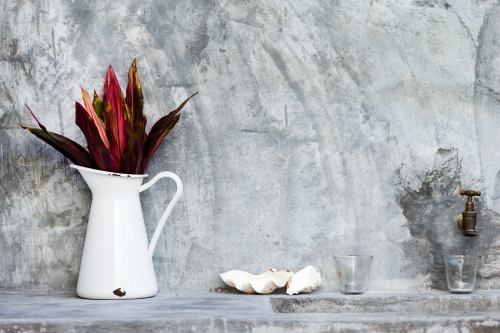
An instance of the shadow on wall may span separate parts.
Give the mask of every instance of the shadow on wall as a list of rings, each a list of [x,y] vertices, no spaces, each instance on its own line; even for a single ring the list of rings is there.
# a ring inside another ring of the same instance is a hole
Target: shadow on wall
[[[500,280],[500,266],[497,259],[500,252],[500,215],[486,207],[480,198],[475,200],[478,217],[477,230],[479,235],[475,237],[464,237],[457,225],[456,220],[464,209],[466,200],[458,194],[462,186],[460,180],[461,162],[458,157],[458,149],[438,149],[433,169],[422,176],[420,188],[416,190],[406,187],[407,184],[402,183],[401,195],[397,198],[397,202],[402,209],[408,225],[412,238],[402,244],[407,257],[413,259],[408,265],[419,267],[422,276],[428,276],[430,289],[447,290],[442,255],[449,254],[477,254],[483,256],[478,278],[478,288],[485,289],[498,288]]]

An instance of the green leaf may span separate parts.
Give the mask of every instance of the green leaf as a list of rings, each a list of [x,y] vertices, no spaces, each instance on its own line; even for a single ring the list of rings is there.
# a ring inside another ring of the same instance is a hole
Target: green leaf
[[[144,102],[142,89],[137,70],[136,63],[135,59],[129,69],[128,76],[128,83],[126,91],[126,101],[128,109],[130,113],[131,119],[131,130],[135,132],[135,124],[144,122],[146,117],[143,113],[143,108]]]
[[[95,112],[99,118],[99,119],[103,120],[103,103],[95,91],[94,92],[93,105]]]

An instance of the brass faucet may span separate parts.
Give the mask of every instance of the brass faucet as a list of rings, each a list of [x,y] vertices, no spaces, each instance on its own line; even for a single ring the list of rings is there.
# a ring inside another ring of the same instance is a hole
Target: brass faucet
[[[474,205],[473,196],[480,196],[482,192],[471,190],[460,190],[460,195],[464,195],[468,196],[468,201],[467,199],[465,210],[462,214],[458,219],[458,224],[461,229],[464,236],[475,236],[478,234],[475,230],[476,223],[477,219],[477,214],[474,209]]]

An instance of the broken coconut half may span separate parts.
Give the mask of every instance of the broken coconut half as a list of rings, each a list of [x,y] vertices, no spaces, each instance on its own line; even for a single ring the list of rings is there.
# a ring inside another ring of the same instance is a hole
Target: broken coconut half
[[[294,274],[292,271],[285,270],[279,271],[275,269],[270,269],[270,270],[259,275],[255,275],[239,270],[233,270],[219,275],[226,284],[239,290],[246,293],[252,293],[267,294],[271,293],[278,288],[284,287],[286,284]]]
[[[320,275],[313,266],[310,265],[300,270],[291,277],[291,278],[286,284],[287,289],[286,292],[289,295],[297,294],[302,293],[308,293],[312,291],[321,285],[321,279]]]

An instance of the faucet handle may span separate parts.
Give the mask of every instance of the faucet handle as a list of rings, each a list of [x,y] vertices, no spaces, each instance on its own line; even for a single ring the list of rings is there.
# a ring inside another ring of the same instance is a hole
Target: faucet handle
[[[468,212],[473,212],[474,210],[474,205],[473,196],[480,196],[481,194],[481,192],[480,191],[468,190],[460,190],[460,195],[464,195],[468,197],[468,199],[466,203],[466,207],[465,211]]]
[[[470,197],[475,196],[480,196],[481,194],[481,192],[480,191],[468,190],[460,190],[460,195],[465,195]],[[471,198],[468,199],[472,200]]]

